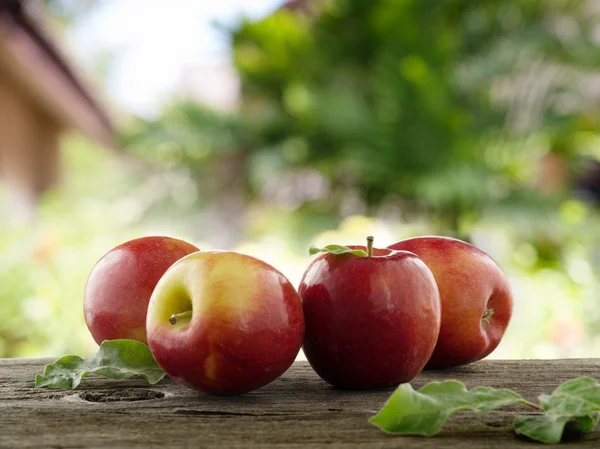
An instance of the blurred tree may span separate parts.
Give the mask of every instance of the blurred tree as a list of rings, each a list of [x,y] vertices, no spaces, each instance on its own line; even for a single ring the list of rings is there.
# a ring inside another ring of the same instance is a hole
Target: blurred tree
[[[503,210],[506,205],[539,217],[569,192],[570,173],[581,161],[578,135],[597,125],[598,109],[590,93],[600,57],[594,37],[598,15],[588,2],[572,0],[533,1],[525,0],[452,1],[332,0],[320,2],[293,2],[293,8],[284,7],[259,22],[244,22],[232,32],[235,64],[242,80],[243,98],[239,117],[225,117],[188,102],[176,102],[157,122],[139,122],[135,132],[128,132],[124,142],[149,158],[173,144],[184,156],[181,160],[193,173],[203,200],[226,204],[221,196],[237,190],[234,210],[251,200],[277,204],[304,214],[327,214],[339,217],[357,213],[374,215],[382,211],[400,213],[407,219],[424,215],[434,222],[438,231],[468,239],[470,227],[484,211]],[[219,164],[220,181],[209,180]],[[236,189],[231,190],[227,178],[238,180]],[[220,222],[232,226],[225,212]]]
[[[149,162],[159,170],[166,168],[184,167],[181,175],[189,178],[193,183],[193,205],[204,212],[200,218],[199,231],[214,229],[220,231],[213,234],[212,242],[219,247],[231,247],[243,237],[244,225],[243,212],[246,207],[249,187],[247,175],[249,149],[257,146],[256,139],[252,137],[239,117],[216,112],[191,101],[181,100],[166,108],[158,120],[147,120],[135,119],[122,135],[122,143],[132,153]]]
[[[574,156],[573,137],[577,130],[595,120],[597,107],[585,91],[586,71],[598,66],[600,55],[593,37],[598,15],[581,1],[466,1],[438,2],[417,0],[364,2],[357,0],[323,1],[316,15],[284,9],[258,23],[245,22],[234,34],[235,62],[241,74],[245,96],[244,113],[263,142],[288,168],[316,167],[330,180],[335,207],[341,208],[349,191],[357,191],[368,212],[373,213],[389,198],[402,198],[404,213],[416,209],[438,217],[441,231],[461,234],[460,218],[478,213],[492,203],[510,202],[533,196],[539,204],[532,173],[523,173],[548,151],[568,157]],[[524,139],[536,134],[543,136],[547,146],[535,148]]]

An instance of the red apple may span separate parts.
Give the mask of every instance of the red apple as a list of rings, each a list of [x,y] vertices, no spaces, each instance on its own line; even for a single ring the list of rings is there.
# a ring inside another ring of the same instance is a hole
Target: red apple
[[[304,319],[302,307],[296,290],[284,275],[268,264],[253,257],[233,252],[210,251],[192,254],[175,263],[165,274],[156,286],[150,302],[147,320],[147,331],[149,347],[156,361],[171,378],[191,388],[215,395],[234,395],[257,389],[275,380],[291,366],[301,347],[304,335]]]
[[[100,345],[104,340],[131,339],[146,343],[146,319],[148,304],[152,293],[158,281],[170,266],[185,255],[199,251],[197,247],[182,240],[164,236],[148,236],[128,241],[110,250],[94,266],[88,278],[84,293],[84,314],[86,323],[95,341]]]
[[[418,257],[408,252],[366,248],[361,246],[349,246],[350,249],[367,251],[365,255],[323,253],[310,264],[301,281],[299,292],[305,314],[306,332],[303,349],[307,359],[319,376],[332,385],[347,389],[364,389],[388,386],[410,381],[422,370],[432,353],[438,336],[440,324],[440,302],[438,290],[432,273]]]
[[[425,236],[404,240],[390,246],[389,249],[410,251],[419,256],[431,270],[436,280],[440,294],[442,310],[442,319],[440,333],[436,347],[427,368],[439,368],[463,365],[484,358],[494,350],[502,339],[512,314],[513,300],[509,281],[500,267],[489,255],[472,245],[457,239],[435,236]]]

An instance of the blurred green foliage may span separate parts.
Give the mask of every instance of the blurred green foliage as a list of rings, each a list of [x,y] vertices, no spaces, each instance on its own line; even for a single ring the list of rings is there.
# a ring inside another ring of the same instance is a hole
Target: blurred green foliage
[[[65,25],[70,25],[78,19],[92,11],[100,4],[105,3],[101,0],[45,0],[46,6],[51,16],[59,20]]]
[[[307,0],[307,9],[282,9],[258,22],[245,21],[231,31],[233,59],[243,85],[239,110],[224,114],[187,99],[174,99],[155,120],[133,119],[125,124],[121,138],[126,154],[110,155],[78,141],[65,144],[69,184],[43,200],[38,223],[27,229],[7,228],[0,233],[0,306],[8,318],[0,325],[0,356],[57,355],[67,350],[86,355],[93,346],[82,321],[81,304],[84,281],[95,260],[115,245],[139,234],[166,233],[190,240],[202,248],[233,248],[260,257],[280,268],[296,285],[308,261],[308,244],[353,243],[373,233],[381,246],[416,234],[449,234],[471,241],[492,255],[510,275],[516,298],[514,321],[494,357],[564,357],[593,355],[600,338],[600,276],[600,215],[598,207],[600,148],[595,81],[600,54],[595,36],[599,13],[590,2],[574,0],[395,1]]]
[[[201,197],[218,201],[228,185],[206,178],[220,160],[245,187],[242,200],[277,203],[302,214],[341,217],[355,213],[375,214],[390,208],[400,209],[406,220],[424,215],[437,224],[438,231],[469,239],[469,225],[490,209],[508,206],[538,215],[556,207],[557,195],[544,195],[538,186],[544,175],[538,168],[548,153],[557,154],[568,169],[582,157],[575,138],[597,125],[596,104],[584,93],[588,71],[600,62],[593,34],[597,16],[583,2],[555,0],[550,2],[517,0],[472,2],[384,1],[333,0],[321,2],[309,13],[283,9],[259,22],[245,22],[232,32],[234,60],[242,81],[243,93],[239,114],[222,115],[187,100],[174,102],[158,120],[139,123],[123,137],[127,147],[143,150],[135,153],[167,165],[175,158],[193,172]],[[236,164],[230,164],[231,153],[237,153]]]
[[[556,64],[566,71],[581,71],[599,64],[598,49],[592,38],[598,17],[585,9],[582,1],[465,1],[437,2],[416,0],[363,2],[356,0],[323,1],[315,14],[304,14],[284,9],[258,23],[245,22],[234,34],[235,61],[241,75],[245,94],[242,112],[264,143],[286,168],[315,167],[328,178],[339,210],[348,191],[356,190],[371,215],[388,198],[402,199],[405,214],[414,209],[440,221],[440,230],[468,237],[468,230],[460,229],[460,219],[496,205],[526,203],[526,208],[544,204],[535,186],[535,165],[546,152],[555,151],[568,156],[577,155],[570,142],[589,117],[593,102],[582,96],[575,79],[550,78],[540,95],[540,110],[522,111],[537,106],[529,99],[509,98],[521,89],[537,90],[530,82],[519,80],[524,74],[551,73]],[[515,114],[533,125],[510,122]],[[534,134],[544,142],[538,146],[529,144]],[[560,109],[560,102],[569,100],[569,110]],[[563,32],[562,28],[575,27],[575,32]]]
[[[599,11],[588,2],[574,0],[400,1],[331,0],[307,3],[302,9],[283,8],[259,22],[246,21],[231,31],[234,62],[243,84],[239,111],[227,115],[208,111],[202,105],[176,100],[158,120],[138,122],[134,131],[126,131],[123,141],[141,157],[154,160],[166,144],[183,155],[178,161],[192,171],[202,207],[231,195],[227,183],[206,179],[219,165],[232,179],[241,179],[244,189],[237,192],[239,207],[233,222],[244,221],[243,233],[226,243],[277,236],[293,251],[305,250],[308,240],[356,215],[369,216],[384,223],[392,241],[411,235],[427,233],[453,235],[473,242],[492,254],[514,279],[518,303],[513,334],[509,334],[499,356],[561,356],[585,353],[583,340],[591,342],[600,328],[600,314],[596,313],[599,227],[595,180],[583,182],[600,160],[597,130],[599,114],[593,87],[600,56],[596,35]],[[351,235],[342,231],[323,233],[329,238]],[[199,151],[207,156],[204,161],[190,158]],[[233,223],[230,214],[219,229]],[[536,344],[520,344],[524,337]]]
[[[184,226],[165,218],[154,218],[150,207],[159,197],[172,195],[176,190],[169,181],[158,181],[163,189],[156,189],[157,175],[147,166],[123,154],[109,152],[80,137],[69,135],[62,142],[63,169],[67,175],[59,187],[42,198],[35,221],[31,223],[1,223],[0,231],[0,357],[29,357],[54,356],[66,353],[89,354],[97,347],[87,330],[83,317],[83,292],[87,277],[96,261],[110,249],[126,240],[146,234],[173,234],[192,241]]]

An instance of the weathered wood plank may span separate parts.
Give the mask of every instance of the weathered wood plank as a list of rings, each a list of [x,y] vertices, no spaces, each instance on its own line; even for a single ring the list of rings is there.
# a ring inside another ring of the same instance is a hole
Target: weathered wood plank
[[[511,432],[511,422],[518,411],[529,411],[512,407],[482,415],[465,413],[452,417],[439,435],[432,438],[389,436],[366,422],[382,405],[393,389],[364,392],[339,391],[322,382],[305,362],[298,362],[281,378],[260,390],[237,397],[212,397],[186,389],[167,379],[154,386],[149,386],[142,380],[108,381],[91,375],[77,391],[33,389],[33,378],[49,360],[5,360],[0,360],[0,448],[113,448],[124,447],[155,448],[211,447],[220,448],[329,447],[352,448],[489,448],[493,447],[530,448],[537,444],[518,438]],[[449,371],[424,371],[412,384],[417,388],[432,380],[459,379],[471,387],[481,385],[513,389],[532,401],[541,393],[547,393],[567,379],[584,375],[600,378],[600,359],[551,361],[484,361]],[[600,447],[600,431],[595,431],[578,441],[566,443],[560,447]]]

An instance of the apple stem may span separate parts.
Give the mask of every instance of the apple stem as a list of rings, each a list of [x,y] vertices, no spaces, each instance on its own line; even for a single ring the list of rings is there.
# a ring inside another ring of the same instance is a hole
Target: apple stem
[[[190,319],[192,314],[191,310],[188,311],[172,315],[169,319],[170,325],[174,325],[179,321],[183,319]]]
[[[367,256],[371,258],[372,254],[374,238],[373,236],[368,236],[367,239]]]
[[[493,308],[489,308],[488,310],[487,308],[482,317],[482,319],[483,323],[488,324],[489,324],[494,313],[494,309]]]

